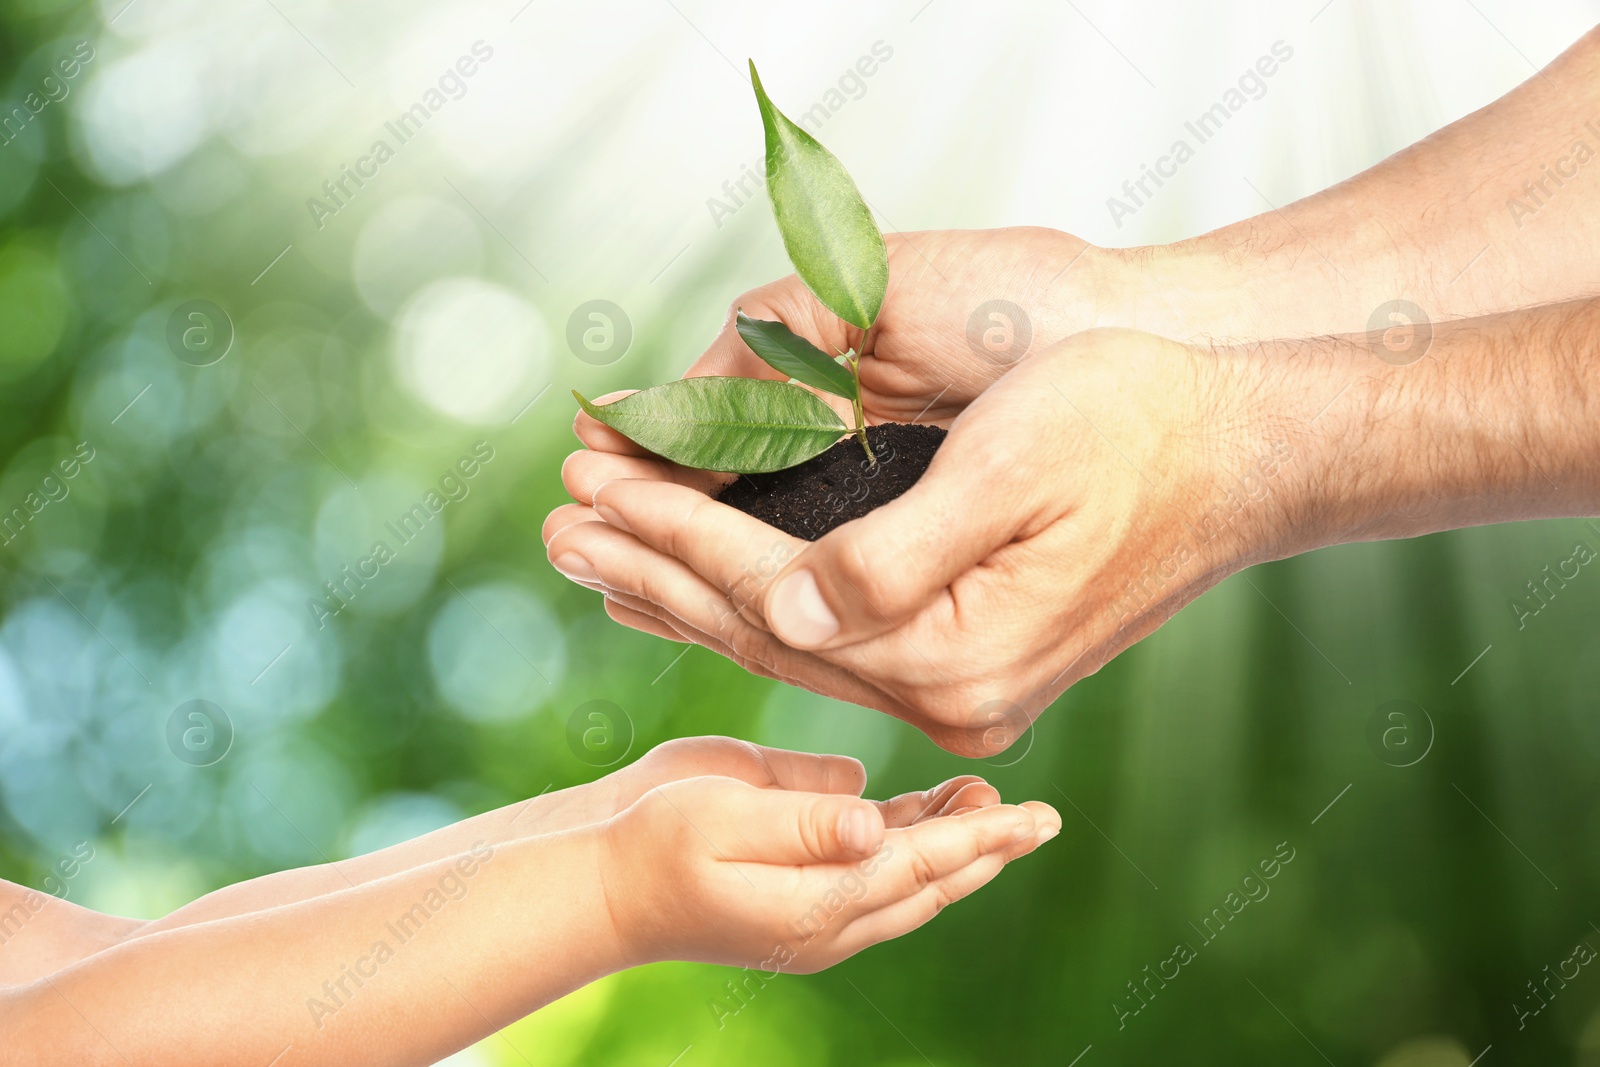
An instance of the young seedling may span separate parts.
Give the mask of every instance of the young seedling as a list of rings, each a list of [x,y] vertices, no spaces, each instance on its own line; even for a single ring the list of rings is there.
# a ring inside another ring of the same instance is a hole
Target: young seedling
[[[779,471],[814,457],[853,432],[872,463],[876,462],[868,441],[860,389],[859,355],[852,350],[833,357],[779,322],[751,318],[738,310],[736,328],[751,350],[772,367],[799,384],[731,377],[693,377],[642,390],[609,404],[597,405],[573,392],[585,412],[653,452],[683,465],[709,470],[747,474]],[[765,132],[767,186],[780,234],[797,274],[819,301],[841,320],[866,332],[874,324],[888,287],[887,246],[860,193],[841,163],[809,134],[782,114],[766,95],[752,61],[749,69]],[[811,388],[849,400],[855,423],[849,427]]]

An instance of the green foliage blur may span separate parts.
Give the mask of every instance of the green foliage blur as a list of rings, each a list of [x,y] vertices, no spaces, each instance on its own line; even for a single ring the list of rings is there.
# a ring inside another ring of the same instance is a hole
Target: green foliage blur
[[[666,223],[594,194],[562,158],[615,159],[650,106],[626,81],[544,115],[535,149],[518,151],[518,43],[546,12],[438,34],[418,66],[385,72],[336,15],[302,4],[244,12],[24,0],[0,15],[7,128],[0,167],[0,518],[22,515],[0,538],[0,875],[109,911],[150,917],[239,878],[379,847],[463,816],[605,773],[568,741],[575,712],[591,700],[619,707],[625,760],[672,736],[714,733],[862,757],[881,796],[978,769],[1010,799],[1043,798],[1063,811],[1063,835],[925,928],[820,975],[758,982],[714,966],[658,965],[598,982],[461,1055],[460,1064],[764,1065],[1385,1063],[1386,1067],[1515,1063],[1600,1064],[1600,973],[1550,981],[1584,940],[1597,945],[1600,808],[1600,571],[1530,590],[1600,532],[1593,522],[1527,524],[1322,552],[1234,577],[1065,697],[1005,757],[975,769],[896,721],[748,676],[716,656],[627,631],[546,565],[538,529],[561,493],[573,385],[587,394],[670,379],[700,350],[735,294],[787,269],[764,204],[662,239]],[[613,362],[576,358],[566,336],[574,309],[594,298],[615,299],[631,319],[632,345]],[[412,141],[385,131],[462,56],[478,67]],[[181,359],[168,323],[189,300],[223,309],[233,341],[219,361],[196,366],[225,323],[179,316],[198,348]],[[647,236],[602,247],[584,236],[607,211]],[[725,173],[759,151],[758,129],[732,121],[717,137],[738,144]],[[321,188],[359,165],[375,175],[334,203]],[[200,749],[230,740],[209,766],[176,755],[195,725]],[[227,724],[177,717],[195,699],[222,709]],[[208,48],[180,32],[186,19],[209,26]],[[414,539],[390,532],[423,502]],[[632,41],[636,65],[649,66],[652,42]],[[750,110],[727,78],[730,116]],[[82,842],[95,857],[64,872]]]

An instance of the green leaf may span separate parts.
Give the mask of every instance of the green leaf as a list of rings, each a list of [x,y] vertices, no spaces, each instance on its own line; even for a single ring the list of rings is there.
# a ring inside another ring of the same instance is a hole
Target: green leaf
[[[858,397],[857,385],[851,373],[825,352],[791,330],[783,322],[753,319],[741,311],[736,312],[736,328],[751,350],[776,370],[802,383],[852,401]]]
[[[864,330],[873,324],[883,301],[889,279],[886,246],[868,208],[843,165],[803,129],[786,118],[768,99],[752,61],[749,68],[765,131],[768,192],[788,256],[800,277],[822,303],[841,319]]]
[[[784,382],[730,377],[692,377],[649,388],[600,407],[573,392],[585,412],[652,452],[682,465],[708,470],[739,473],[759,473],[787,469],[826,450],[849,432],[837,413],[812,392]]]

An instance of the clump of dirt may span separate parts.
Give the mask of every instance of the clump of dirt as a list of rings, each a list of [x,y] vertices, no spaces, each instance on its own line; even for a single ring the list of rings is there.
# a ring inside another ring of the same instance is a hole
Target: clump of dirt
[[[871,463],[856,436],[847,437],[821,454],[794,467],[771,473],[743,475],[720,491],[717,499],[796,537],[814,541],[844,523],[863,516],[905,493],[925,472],[946,435],[945,429],[930,425],[889,423],[868,427],[866,435],[878,462]]]

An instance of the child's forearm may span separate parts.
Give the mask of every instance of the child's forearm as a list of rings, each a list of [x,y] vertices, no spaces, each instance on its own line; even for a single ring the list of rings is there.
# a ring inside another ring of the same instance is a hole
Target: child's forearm
[[[613,930],[594,858],[600,831],[581,829],[478,848],[392,876],[278,908],[142,935],[32,984],[0,995],[0,1063],[66,1062],[181,1065],[350,1063],[429,1064],[565,993],[628,963]]]
[[[140,921],[102,914],[44,892],[0,880],[0,987],[29,983],[134,936],[143,925]]]
[[[352,888],[458,854],[480,841],[494,847],[532,835],[570,829],[610,815],[599,792],[605,784],[604,780],[522,800],[459,822],[430,833],[369,854],[313,866],[278,872],[219,889],[138,929],[138,936],[284,905]]]
[[[0,881],[0,986],[29,983],[122,942],[187,926],[288,905],[356,887],[460,854],[479,842],[494,847],[525,837],[574,828],[609,817],[613,800],[611,784],[604,780],[524,800],[462,821],[420,837],[363,856],[271,874],[220,888],[158,919],[145,921],[100,914],[38,891]]]

